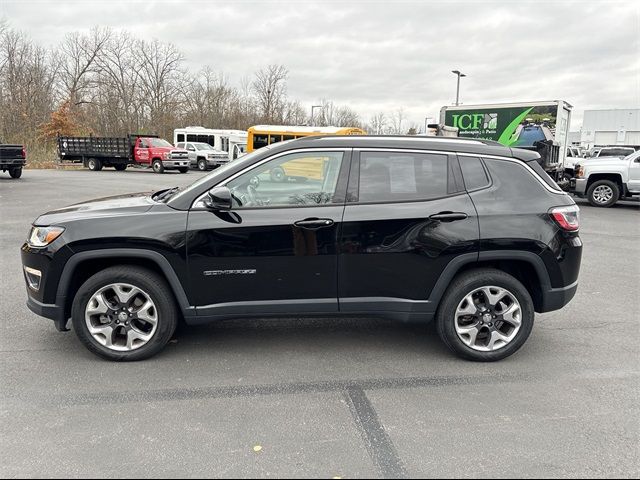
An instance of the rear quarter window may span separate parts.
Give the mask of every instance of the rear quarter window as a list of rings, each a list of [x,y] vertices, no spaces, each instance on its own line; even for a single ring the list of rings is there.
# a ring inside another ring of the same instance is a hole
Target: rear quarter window
[[[500,206],[509,211],[513,209],[515,205],[522,205],[540,198],[545,198],[549,193],[540,182],[531,172],[526,169],[525,165],[505,160],[489,159],[484,158],[484,161],[487,168],[493,181],[494,200],[498,202],[494,207],[499,209]]]

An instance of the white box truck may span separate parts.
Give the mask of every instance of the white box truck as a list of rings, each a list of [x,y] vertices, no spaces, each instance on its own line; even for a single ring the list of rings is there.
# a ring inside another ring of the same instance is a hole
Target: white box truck
[[[443,106],[440,113],[440,123],[458,129],[458,136],[462,138],[476,138],[493,140],[509,147],[527,149],[537,151],[541,157],[541,165],[559,184],[568,186],[568,181],[563,174],[568,142],[572,105],[562,100],[470,105]]]

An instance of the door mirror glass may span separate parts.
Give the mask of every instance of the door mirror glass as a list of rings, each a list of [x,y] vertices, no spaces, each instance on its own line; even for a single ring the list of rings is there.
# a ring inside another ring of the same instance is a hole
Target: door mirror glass
[[[221,187],[216,187],[210,190],[204,198],[203,201],[205,205],[208,209],[226,211],[231,210],[232,206],[232,200],[231,191],[225,186],[219,186]]]

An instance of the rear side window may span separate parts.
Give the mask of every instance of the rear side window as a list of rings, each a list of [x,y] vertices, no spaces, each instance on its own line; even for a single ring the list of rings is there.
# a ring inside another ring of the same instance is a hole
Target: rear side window
[[[526,168],[523,164],[508,161],[504,160],[490,159],[485,158],[484,161],[493,181],[495,200],[500,202],[492,207],[498,211],[504,209],[508,211],[513,209],[517,202],[535,202],[535,199],[545,198],[545,190],[541,183]]]
[[[422,153],[373,152],[361,152],[360,157],[359,180],[359,202],[391,202],[423,200],[446,196],[448,183],[448,163],[446,155]]]
[[[470,191],[479,189],[488,186],[490,182],[485,170],[480,159],[476,157],[459,156],[459,161],[463,175],[466,189]]]

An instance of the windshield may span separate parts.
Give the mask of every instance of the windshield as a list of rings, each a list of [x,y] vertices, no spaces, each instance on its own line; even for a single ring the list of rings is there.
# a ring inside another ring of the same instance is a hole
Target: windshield
[[[622,148],[612,148],[606,149],[607,148],[600,150],[599,156],[627,156],[627,155],[635,153],[636,152],[632,149]]]
[[[206,143],[202,143],[200,142],[198,143],[193,143],[193,144],[197,150],[214,150],[214,148],[210,145]]]
[[[235,162],[229,162],[219,167],[208,175],[204,176],[184,189],[178,192],[173,197],[177,198],[199,188],[200,186],[209,182],[211,177],[215,175],[216,176],[223,174],[229,170],[236,168],[239,162],[243,163],[247,161],[251,162],[251,159],[260,154],[264,153],[265,149],[270,149],[273,147],[267,146],[262,149],[254,151],[245,155],[239,160]]]
[[[173,148],[173,146],[167,141],[163,139],[155,138],[149,138],[148,140],[149,144],[153,147],[166,147]]]

